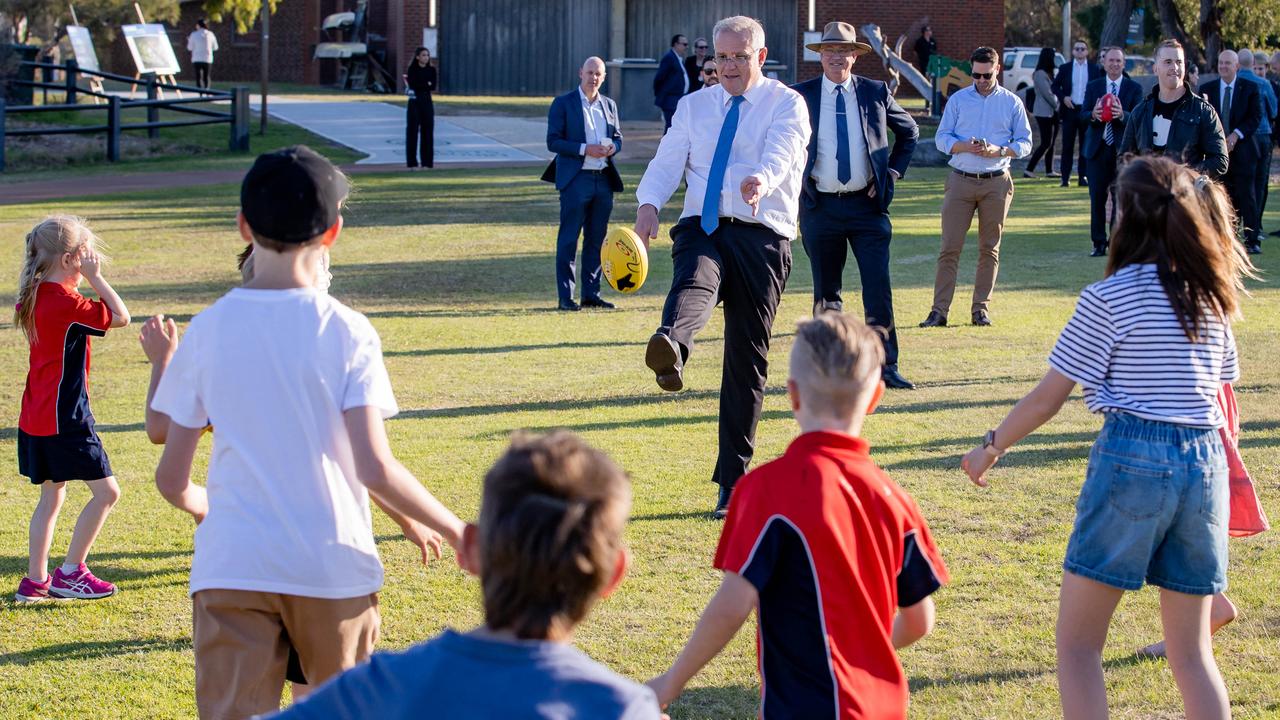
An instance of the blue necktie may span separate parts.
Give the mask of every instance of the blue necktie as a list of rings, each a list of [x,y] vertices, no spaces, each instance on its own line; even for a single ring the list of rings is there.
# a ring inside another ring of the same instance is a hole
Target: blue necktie
[[[847,184],[851,178],[851,167],[846,106],[843,86],[836,86],[836,109],[837,147],[836,156],[838,168],[838,179],[841,184]]]
[[[739,107],[744,98],[743,96],[731,96],[731,106],[724,119],[711,165],[701,211],[701,227],[707,235],[711,235],[719,225],[719,207],[724,177],[737,128],[739,115]]]

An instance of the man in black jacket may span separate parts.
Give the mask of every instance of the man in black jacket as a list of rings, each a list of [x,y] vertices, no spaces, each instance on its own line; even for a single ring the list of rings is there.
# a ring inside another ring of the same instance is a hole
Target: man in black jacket
[[[1184,84],[1186,67],[1183,47],[1177,40],[1166,40],[1158,46],[1155,56],[1155,71],[1158,81],[1150,94],[1130,113],[1119,153],[1162,154],[1177,160],[1214,178],[1219,178],[1227,172],[1228,162],[1226,144],[1221,124],[1212,106]]]
[[[1079,186],[1086,186],[1086,163],[1083,143],[1087,120],[1081,116],[1087,84],[1101,76],[1101,72],[1097,65],[1089,60],[1088,45],[1084,40],[1076,40],[1072,48],[1073,59],[1061,65],[1051,87],[1059,99],[1062,124],[1061,186],[1066,187],[1069,183],[1077,141],[1081,142],[1078,162],[1079,170]]]
[[[1087,162],[1091,208],[1090,232],[1093,248],[1091,256],[1098,257],[1107,255],[1108,237],[1105,207],[1117,174],[1117,150],[1123,138],[1128,115],[1142,100],[1142,86],[1124,75],[1124,54],[1122,48],[1112,47],[1103,49],[1102,53],[1105,75],[1088,84],[1083,105],[1079,110],[1088,127],[1083,149]],[[1110,119],[1104,123],[1104,117],[1109,115]],[[1111,107],[1104,109],[1104,102]]]
[[[1229,158],[1229,164],[1224,181],[1240,222],[1244,229],[1244,242],[1250,253],[1260,252],[1259,221],[1256,174],[1259,166],[1260,155],[1255,136],[1262,119],[1263,107],[1261,94],[1256,84],[1238,75],[1238,57],[1236,51],[1224,50],[1218,56],[1218,78],[1202,85],[1202,94],[1217,113],[1223,127]]]

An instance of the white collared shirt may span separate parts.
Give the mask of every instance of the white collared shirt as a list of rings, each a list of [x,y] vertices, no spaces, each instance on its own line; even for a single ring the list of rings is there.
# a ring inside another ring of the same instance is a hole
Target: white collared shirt
[[[607,125],[602,96],[598,93],[594,102],[589,101],[580,86],[578,90],[582,106],[584,122],[585,143],[580,146],[580,153],[583,157],[583,170],[602,170],[606,165],[606,159],[590,157],[586,153],[586,147],[590,144],[615,144],[608,136]]]
[[[1072,73],[1072,85],[1071,98],[1073,103],[1078,107],[1083,105],[1086,88],[1088,81],[1088,60],[1083,62],[1073,61]]]
[[[1220,82],[1219,108],[1224,107],[1225,99],[1227,90],[1230,89],[1232,94],[1232,101],[1233,107],[1236,100],[1236,92],[1235,87],[1238,83],[1239,75],[1230,83]],[[1232,133],[1236,135],[1239,139],[1243,139],[1243,135],[1238,128],[1233,128]],[[1229,126],[1229,118],[1223,117],[1221,123],[1224,127]]]
[[[819,192],[830,193],[863,190],[872,180],[869,155],[863,126],[861,109],[858,104],[852,76],[839,86],[823,75],[821,82],[822,89],[815,161],[812,174]],[[838,144],[837,129],[836,100],[838,88],[844,95],[849,144],[851,175],[849,183],[840,183],[838,175],[837,148]]]
[[[719,215],[763,224],[783,237],[794,238],[797,233],[798,200],[811,130],[807,107],[802,97],[779,81],[761,77],[745,94],[739,109],[739,120],[722,185]],[[721,85],[701,89],[680,99],[671,127],[662,139],[637,188],[637,202],[661,209],[678,187],[682,176],[688,185],[681,217],[700,216],[711,164],[731,96]],[[755,177],[762,183],[758,216],[752,216],[752,207],[742,200],[740,184],[749,177]]]

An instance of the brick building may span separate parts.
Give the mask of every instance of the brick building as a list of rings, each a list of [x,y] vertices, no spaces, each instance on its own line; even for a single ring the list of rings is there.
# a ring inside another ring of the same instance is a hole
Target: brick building
[[[656,58],[666,51],[668,38],[676,32],[707,37],[715,18],[740,13],[760,18],[765,25],[772,58],[782,61],[781,80],[805,80],[820,73],[819,63],[804,61],[804,32],[821,31],[826,22],[842,19],[859,27],[869,22],[878,24],[889,44],[905,33],[904,56],[914,61],[912,46],[923,23],[932,25],[941,54],[963,58],[977,45],[1003,46],[1004,3],[978,3],[958,12],[953,0],[702,0],[694,4],[685,0],[368,0],[368,27],[375,37],[370,48],[385,57],[386,65],[397,78],[429,27],[436,28],[442,92],[461,94],[547,95],[561,92],[575,81],[574,69],[591,53],[607,58]],[[271,20],[270,57],[272,81],[328,85],[336,78],[335,60],[313,61],[314,46],[322,41],[320,25],[326,15],[354,9],[355,0],[282,0]],[[214,80],[256,81],[260,60],[258,26],[241,35],[230,22],[211,23],[221,48],[214,58]],[[181,78],[192,79],[185,39],[203,13],[200,0],[182,0],[180,25],[169,32],[183,69]],[[111,50],[108,69],[131,74],[134,65],[121,38]],[[861,58],[855,72],[884,79],[878,56]],[[576,26],[565,32],[564,18],[576,18]],[[779,33],[793,42],[780,46]],[[902,92],[913,92],[905,83]]]

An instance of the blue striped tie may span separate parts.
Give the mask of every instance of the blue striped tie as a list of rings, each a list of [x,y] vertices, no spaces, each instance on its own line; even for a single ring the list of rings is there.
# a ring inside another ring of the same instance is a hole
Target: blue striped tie
[[[701,227],[707,235],[711,235],[719,226],[719,207],[724,177],[737,128],[739,115],[739,107],[744,98],[743,96],[731,96],[731,106],[724,119],[711,165],[701,211]]]
[[[847,184],[851,178],[851,166],[846,107],[843,86],[836,86],[836,102],[835,111],[836,115],[837,145],[836,157],[838,166],[838,179],[841,184]]]

